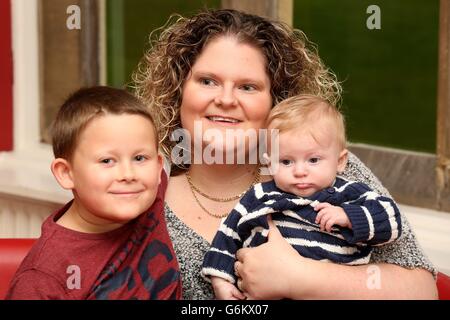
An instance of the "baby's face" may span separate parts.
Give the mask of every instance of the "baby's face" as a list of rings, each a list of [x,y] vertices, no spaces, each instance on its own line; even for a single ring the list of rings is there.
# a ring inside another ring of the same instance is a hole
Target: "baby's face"
[[[81,134],[71,162],[71,173],[73,177],[74,186],[73,190],[78,214],[90,223],[100,226],[110,227],[115,224],[123,224],[135,218],[151,206],[155,199],[159,183],[162,166],[162,159],[156,147],[154,130],[151,122],[143,116],[137,115],[124,114],[122,115],[107,115],[98,117],[89,122]]]
[[[295,129],[279,134],[279,160],[274,167],[272,162],[273,177],[277,186],[284,191],[300,196],[305,197],[332,185],[338,171],[344,171],[347,157],[347,150],[341,148],[335,138],[325,132],[314,135],[306,130]]]

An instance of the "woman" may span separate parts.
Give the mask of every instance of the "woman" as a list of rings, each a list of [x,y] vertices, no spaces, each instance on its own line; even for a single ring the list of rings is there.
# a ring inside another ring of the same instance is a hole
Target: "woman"
[[[260,17],[231,10],[202,11],[189,19],[179,17],[163,30],[144,57],[134,77],[138,94],[150,107],[159,126],[165,156],[170,159],[180,151],[174,147],[181,141],[171,141],[171,135],[177,128],[184,128],[193,138],[198,127],[204,133],[211,129],[224,134],[226,130],[262,130],[270,108],[281,100],[300,93],[318,94],[333,104],[339,103],[341,89],[333,74],[327,70],[303,34],[277,22],[272,22]],[[276,227],[271,229],[268,242],[260,247],[238,251],[236,269],[240,277],[239,285],[248,298],[292,298],[296,299],[317,298],[436,298],[436,290],[432,274],[435,270],[423,255],[406,221],[402,240],[381,248],[373,254],[373,263],[379,264],[360,267],[352,267],[314,261],[299,256],[278,233]],[[168,227],[181,268],[185,299],[212,299],[213,295],[211,286],[201,278],[200,273],[203,256],[209,246],[222,218],[232,209],[246,190],[261,179],[257,165],[249,161],[242,164],[197,163],[172,166],[171,175],[166,195],[166,215]],[[354,155],[350,155],[346,178],[362,181],[383,195],[388,193],[373,175]],[[237,152],[235,147],[227,141],[214,145],[216,151],[223,147],[227,151]],[[375,270],[381,280],[370,286],[368,270]],[[204,138],[200,144],[205,148],[211,142]]]

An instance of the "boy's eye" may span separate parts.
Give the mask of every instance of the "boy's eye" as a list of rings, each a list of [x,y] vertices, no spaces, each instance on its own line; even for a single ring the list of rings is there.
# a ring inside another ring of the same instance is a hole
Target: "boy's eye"
[[[310,158],[309,161],[310,163],[315,164],[319,162],[320,160],[320,158],[316,157],[312,157],[314,158]]]
[[[137,155],[136,157],[135,155],[135,160],[141,162],[147,159],[144,155]]]
[[[280,160],[280,163],[285,166],[288,166],[292,164],[292,161],[287,159],[284,159]]]

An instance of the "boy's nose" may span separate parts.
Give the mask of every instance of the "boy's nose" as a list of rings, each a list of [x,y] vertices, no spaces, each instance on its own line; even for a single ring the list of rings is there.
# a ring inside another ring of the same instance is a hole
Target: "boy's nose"
[[[135,171],[133,167],[130,163],[122,163],[120,167],[120,172],[119,179],[122,181],[131,181],[135,180]]]

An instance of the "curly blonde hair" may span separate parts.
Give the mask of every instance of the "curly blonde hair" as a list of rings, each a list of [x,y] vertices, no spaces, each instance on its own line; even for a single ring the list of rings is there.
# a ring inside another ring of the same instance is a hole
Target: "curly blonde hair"
[[[170,140],[171,133],[181,126],[179,110],[181,105],[183,85],[193,65],[205,46],[213,39],[222,36],[232,36],[242,43],[250,44],[261,50],[267,61],[267,73],[271,82],[272,105],[292,96],[305,93],[319,96],[336,106],[340,101],[341,87],[334,74],[325,67],[318,55],[315,47],[300,30],[294,29],[283,23],[266,19],[262,17],[230,9],[212,10],[206,9],[189,18],[176,15],[171,16],[165,26],[152,32],[149,37],[150,49],[146,52],[133,76],[135,92],[149,107],[157,125],[163,152],[168,159],[176,142]],[[155,35],[160,31],[159,37]]]

